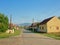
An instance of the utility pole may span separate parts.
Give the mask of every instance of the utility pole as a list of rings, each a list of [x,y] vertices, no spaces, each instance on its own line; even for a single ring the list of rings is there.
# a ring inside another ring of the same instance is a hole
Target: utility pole
[[[34,17],[32,20],[32,23],[34,23]]]
[[[12,29],[12,15],[10,15],[10,29]]]
[[[33,26],[34,24],[34,17],[32,20]],[[33,29],[33,33],[34,31],[34,26],[32,27]]]

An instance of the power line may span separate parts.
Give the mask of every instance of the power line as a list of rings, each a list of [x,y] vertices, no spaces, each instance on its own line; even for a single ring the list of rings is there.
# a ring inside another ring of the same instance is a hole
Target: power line
[[[51,15],[59,11],[60,11],[60,8],[58,8],[58,9],[48,15]]]

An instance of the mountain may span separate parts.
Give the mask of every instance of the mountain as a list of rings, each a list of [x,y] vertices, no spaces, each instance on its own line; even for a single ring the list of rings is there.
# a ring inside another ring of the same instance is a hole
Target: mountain
[[[23,24],[19,24],[19,26],[30,26],[32,24],[30,23],[21,23]]]

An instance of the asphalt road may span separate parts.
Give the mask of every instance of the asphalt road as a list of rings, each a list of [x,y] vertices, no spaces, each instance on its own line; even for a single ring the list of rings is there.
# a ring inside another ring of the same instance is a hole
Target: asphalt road
[[[0,39],[0,45],[60,45],[60,40],[56,40],[45,36],[39,34],[33,33],[30,31],[24,30],[23,28],[22,32],[23,32],[21,35],[13,37],[2,39]]]

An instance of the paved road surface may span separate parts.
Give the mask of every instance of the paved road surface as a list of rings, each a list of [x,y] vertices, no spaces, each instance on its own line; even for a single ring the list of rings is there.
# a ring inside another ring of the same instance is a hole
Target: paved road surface
[[[7,38],[5,39],[0,39],[0,45],[60,45],[60,40],[56,40],[48,37],[43,36],[39,34],[32,33],[31,31],[23,30],[23,31],[22,35],[14,37]]]

